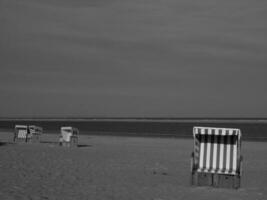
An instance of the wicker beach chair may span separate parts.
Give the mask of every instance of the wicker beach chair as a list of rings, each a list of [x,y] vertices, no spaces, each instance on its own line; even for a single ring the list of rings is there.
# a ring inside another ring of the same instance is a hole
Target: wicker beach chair
[[[40,142],[40,138],[43,132],[43,128],[38,126],[32,125],[29,126],[29,131],[32,143],[33,142],[38,142],[36,143]]]
[[[15,125],[14,134],[13,142],[14,141],[15,142],[27,142],[29,141],[31,137],[29,133],[29,130],[27,125]]]
[[[61,132],[59,140],[59,144],[63,146],[74,147],[72,146],[77,146],[78,144],[78,138],[79,132],[77,128],[71,127],[61,127]]]
[[[194,150],[192,154],[191,161],[191,181],[192,185],[203,186],[209,186],[229,188],[239,188],[240,186],[242,171],[241,141],[241,132],[239,129],[223,128],[199,127],[193,127],[194,146]]]

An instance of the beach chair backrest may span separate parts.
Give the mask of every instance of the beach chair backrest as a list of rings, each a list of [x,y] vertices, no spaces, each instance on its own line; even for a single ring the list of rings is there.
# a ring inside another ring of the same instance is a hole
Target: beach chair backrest
[[[22,139],[26,139],[27,137],[28,131],[28,127],[25,125],[16,125],[15,127],[15,131],[17,135],[17,138]]]
[[[239,170],[238,162],[240,157],[241,143],[241,133],[240,129],[225,128],[203,127],[193,127],[194,145],[194,151],[195,159],[194,163],[198,172],[202,172],[224,174],[237,174]]]

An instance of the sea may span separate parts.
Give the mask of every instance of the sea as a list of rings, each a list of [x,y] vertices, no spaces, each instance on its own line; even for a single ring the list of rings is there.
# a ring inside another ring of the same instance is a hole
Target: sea
[[[21,118],[2,118],[0,121],[0,131],[13,131],[16,124],[17,125],[33,125],[42,126],[44,133],[55,134],[59,134],[61,126],[72,126],[79,129],[80,134],[91,135],[100,135],[123,136],[153,137],[163,137],[186,138],[193,138],[193,127],[196,126],[212,127],[233,128],[237,128],[241,130],[243,140],[263,141],[267,141],[267,119],[253,119],[233,118],[235,119],[228,118],[212,119],[204,118],[162,118],[56,118],[58,119],[52,118],[31,119]]]

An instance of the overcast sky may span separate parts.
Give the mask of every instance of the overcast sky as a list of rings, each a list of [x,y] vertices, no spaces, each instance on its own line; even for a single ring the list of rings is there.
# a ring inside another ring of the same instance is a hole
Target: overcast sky
[[[107,0],[0,0],[0,117],[157,117],[267,117],[267,0],[261,0]]]

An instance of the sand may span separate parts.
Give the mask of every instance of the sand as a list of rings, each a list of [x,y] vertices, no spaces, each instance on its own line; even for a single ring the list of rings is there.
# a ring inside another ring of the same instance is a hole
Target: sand
[[[267,162],[266,158],[267,146],[265,142],[243,142],[242,151],[244,158],[244,174],[241,188],[237,190],[190,186],[190,154],[192,150],[193,141],[189,139],[155,138],[104,136],[92,136],[84,135],[80,136],[79,148],[60,147],[56,143],[58,136],[51,134],[43,134],[41,144],[12,144],[12,133],[0,132],[0,138],[0,199],[78,199],[111,199],[166,200],[189,199],[244,199],[267,199]]]

